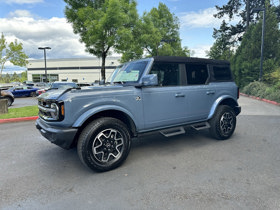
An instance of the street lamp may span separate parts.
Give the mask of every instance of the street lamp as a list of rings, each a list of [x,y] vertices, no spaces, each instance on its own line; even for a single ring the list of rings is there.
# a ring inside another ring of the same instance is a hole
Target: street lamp
[[[265,25],[266,9],[264,8],[255,8],[254,7],[253,12],[258,12],[263,11],[263,16],[262,31],[261,46],[261,54],[260,69],[259,81],[262,81],[263,67],[263,59],[264,43],[264,39]]]
[[[52,49],[49,47],[41,47],[37,48],[40,50],[44,50],[44,54],[45,68],[45,78],[46,78],[45,82],[48,82],[47,73],[46,59],[46,49]]]

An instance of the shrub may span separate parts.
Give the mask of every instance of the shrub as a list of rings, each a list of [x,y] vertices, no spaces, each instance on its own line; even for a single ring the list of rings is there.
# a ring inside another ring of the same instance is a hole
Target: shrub
[[[242,92],[246,94],[262,98],[278,102],[280,102],[280,89],[276,87],[270,86],[267,84],[262,82],[256,81],[254,82],[253,82],[243,88]]]

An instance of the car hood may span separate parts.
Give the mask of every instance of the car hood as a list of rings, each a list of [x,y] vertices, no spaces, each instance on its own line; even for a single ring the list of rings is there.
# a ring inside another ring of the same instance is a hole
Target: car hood
[[[38,99],[49,100],[59,100],[62,96],[70,94],[72,97],[83,94],[93,94],[94,92],[98,93],[103,92],[107,92],[111,90],[123,89],[126,88],[121,85],[101,85],[99,86],[92,86],[84,87],[76,89],[62,89],[48,90],[47,92],[43,93],[39,96],[38,95]]]

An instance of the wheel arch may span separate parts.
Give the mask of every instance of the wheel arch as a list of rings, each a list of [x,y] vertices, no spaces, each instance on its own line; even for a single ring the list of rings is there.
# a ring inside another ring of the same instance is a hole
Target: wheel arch
[[[6,95],[3,97],[4,99],[7,98],[11,99],[12,103],[11,101],[11,106],[13,104],[14,100],[14,98],[12,96]]]
[[[127,126],[131,136],[137,136],[136,126],[131,116],[123,111],[115,109],[105,109],[107,110],[102,110],[98,112],[95,112],[83,119],[83,120],[79,118],[74,124],[73,127],[78,127],[78,131],[75,137],[75,139],[73,143],[73,145],[76,145],[78,139],[83,129],[90,123],[95,120],[99,118],[106,117],[110,117],[118,119],[123,122]]]
[[[237,106],[238,108],[238,104],[235,99],[230,96],[224,96],[219,98],[215,101],[215,102],[211,108],[210,112],[208,116],[208,120],[212,118],[216,111],[218,106],[223,105],[225,105],[230,106],[235,112],[237,116],[239,113],[236,109]]]

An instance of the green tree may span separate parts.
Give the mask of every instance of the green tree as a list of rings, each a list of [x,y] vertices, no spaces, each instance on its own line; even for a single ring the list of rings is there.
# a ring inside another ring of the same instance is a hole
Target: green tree
[[[215,29],[214,28],[213,38],[217,39],[216,40],[213,45],[210,49],[210,51],[206,51],[207,56],[212,59],[229,60],[230,60],[234,53],[233,49],[234,44],[231,38],[230,28],[226,22],[224,20],[221,25],[219,30]]]
[[[259,22],[250,26],[248,30],[245,34],[242,41],[235,54],[232,60],[232,68],[235,75],[236,81],[240,87],[243,87],[249,83],[258,80],[259,76],[260,68],[261,44],[262,30],[262,21]],[[270,83],[272,80],[271,76],[274,71],[279,67],[280,63],[280,33],[279,26],[276,13],[274,7],[266,7],[266,27],[264,39],[263,74],[263,80]]]
[[[242,18],[241,19],[236,25],[231,25],[229,29],[230,34],[232,38],[235,42],[240,41],[242,40],[243,32],[247,29],[249,28],[250,23],[253,23],[257,21],[259,17],[253,12],[254,8],[264,7],[265,3],[265,0],[229,0],[227,4],[223,5],[222,7],[216,6],[217,11],[219,11],[213,16],[220,19],[223,18],[228,17],[229,20],[233,20],[234,16],[238,16]]]
[[[192,52],[186,47],[181,48],[181,40],[179,34],[179,21],[177,17],[169,11],[169,9],[164,3],[159,3],[158,8],[152,8],[150,12],[145,12],[141,18],[133,29],[133,39],[130,44],[130,48],[122,52],[123,54],[122,60],[125,61],[134,59],[142,57],[143,55],[148,56],[190,56]]]
[[[15,82],[19,82],[20,80],[20,79],[17,73],[15,71],[11,79],[11,81]]]
[[[23,47],[22,43],[18,43],[18,42],[16,39],[15,41],[8,44],[7,43],[3,33],[2,34],[0,40],[0,77],[2,77],[2,73],[4,68],[7,61],[9,61],[13,64],[19,66],[26,66],[28,63],[27,58],[28,60],[28,56],[23,52]]]
[[[11,78],[9,74],[7,72],[4,78],[4,82],[6,83],[10,83]]]
[[[67,4],[65,11],[66,19],[72,24],[74,32],[75,33],[80,35],[80,41],[84,43],[88,52],[102,59],[101,75],[103,80],[105,80],[105,59],[112,50],[125,50],[133,38],[132,35],[132,30],[136,23],[138,18],[138,15],[136,7],[136,2],[133,0],[64,0]]]
[[[20,83],[21,82],[27,81],[27,71],[25,71],[21,73]]]

